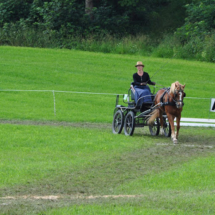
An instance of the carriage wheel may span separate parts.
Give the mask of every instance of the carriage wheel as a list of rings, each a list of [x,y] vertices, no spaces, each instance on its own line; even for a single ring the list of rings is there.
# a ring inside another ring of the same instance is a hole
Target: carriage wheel
[[[125,118],[124,128],[124,132],[126,136],[132,136],[134,131],[135,125],[135,115],[133,111],[129,111]]]
[[[160,119],[156,118],[153,124],[154,125],[149,125],[149,130],[152,136],[155,136],[159,134],[160,128],[159,120]]]
[[[164,117],[163,116],[164,123],[163,127],[164,131],[164,134],[166,137],[170,137],[171,135],[171,128],[170,124],[168,120],[168,118]]]
[[[118,110],[114,115],[112,125],[112,132],[115,134],[120,134],[123,128],[124,120],[124,116],[121,110]]]

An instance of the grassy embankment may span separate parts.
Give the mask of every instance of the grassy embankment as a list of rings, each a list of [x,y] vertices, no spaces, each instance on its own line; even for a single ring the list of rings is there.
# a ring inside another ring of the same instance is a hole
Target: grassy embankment
[[[172,145],[170,139],[161,136],[155,137],[150,136],[147,128],[136,130],[133,137],[128,138],[123,135],[112,135],[111,129],[112,114],[115,102],[115,96],[109,95],[96,95],[65,93],[55,93],[56,105],[56,117],[53,111],[53,97],[52,92],[9,92],[1,91],[1,121],[22,123],[26,125],[10,124],[1,124],[0,163],[0,204],[0,214],[213,214],[215,210],[214,197],[214,173],[213,168],[215,151],[214,144],[214,128],[181,128],[180,143],[177,147]],[[152,79],[161,85],[168,86],[176,80],[186,84],[186,92],[188,97],[195,97],[208,98],[213,97],[214,64],[176,60],[170,60],[166,66],[160,69],[165,63],[163,59],[91,53],[75,51],[31,49],[7,47],[0,47],[1,79],[1,90],[9,89],[26,90],[48,90],[111,93],[125,93],[131,81],[131,76],[135,71],[134,65],[137,60],[143,60],[150,75],[159,71]],[[192,117],[207,117],[209,113],[209,101],[192,99],[186,98],[183,116]],[[32,196],[47,196],[54,195],[59,197],[56,201],[37,199]],[[103,195],[137,195],[136,197],[104,198]],[[71,122],[70,127],[61,121]],[[90,195],[102,197],[89,199]],[[8,195],[16,198],[4,199]],[[40,125],[48,122],[49,125]],[[215,118],[211,112],[210,117]],[[79,122],[88,122],[83,124]]]

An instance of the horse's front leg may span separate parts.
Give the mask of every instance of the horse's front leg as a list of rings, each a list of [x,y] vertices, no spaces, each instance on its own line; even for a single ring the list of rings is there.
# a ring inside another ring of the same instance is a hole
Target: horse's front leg
[[[177,139],[178,139],[180,127],[180,122],[181,116],[180,116],[176,118],[177,127],[176,138]]]
[[[174,115],[168,114],[167,115],[171,128],[171,138],[174,144],[177,144],[177,140],[175,132],[174,122],[174,118],[176,117],[172,116]]]

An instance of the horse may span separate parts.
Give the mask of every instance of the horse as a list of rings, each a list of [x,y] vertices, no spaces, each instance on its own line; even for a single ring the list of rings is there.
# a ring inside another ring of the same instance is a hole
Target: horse
[[[170,88],[165,88],[161,89],[156,93],[154,101],[156,109],[151,113],[148,119],[148,124],[153,124],[155,119],[158,117],[160,118],[160,122],[161,130],[160,128],[161,135],[165,133],[163,128],[164,122],[163,117],[163,113],[166,113],[167,116],[171,127],[171,137],[174,144],[178,144],[178,140],[180,125],[181,113],[183,109],[183,99],[186,95],[184,91],[185,85],[180,84],[177,80],[176,82],[172,83]],[[177,130],[175,134],[174,120],[176,116]]]

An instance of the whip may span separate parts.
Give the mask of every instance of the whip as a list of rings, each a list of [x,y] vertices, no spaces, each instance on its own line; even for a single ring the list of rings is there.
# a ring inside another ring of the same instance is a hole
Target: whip
[[[170,61],[171,60],[177,55],[175,53],[169,60],[156,71],[150,78],[150,79],[154,77],[159,71],[160,73],[160,70],[166,66]],[[164,86],[159,84],[155,84],[159,86],[166,87]],[[148,82],[148,81],[147,80],[147,82]]]

